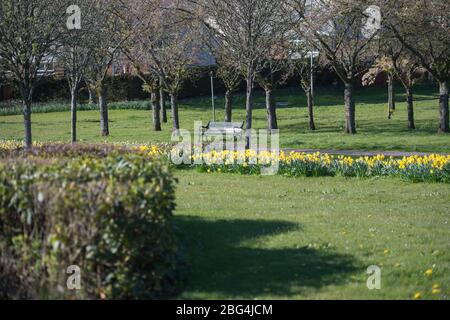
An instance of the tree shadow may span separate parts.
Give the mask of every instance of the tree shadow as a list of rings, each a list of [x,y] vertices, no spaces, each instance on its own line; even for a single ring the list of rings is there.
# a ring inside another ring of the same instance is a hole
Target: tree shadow
[[[270,240],[263,237],[282,235],[291,232],[302,232],[301,227],[297,224],[280,221],[248,220],[206,220],[191,216],[176,216],[176,222],[181,238],[189,253],[190,272],[188,282],[188,292],[217,293],[236,297],[251,298],[260,295],[278,295],[283,296],[300,293],[307,288],[313,288],[317,289],[328,285],[342,283],[349,274],[359,269],[355,260],[351,255],[339,254],[326,247],[319,249],[314,249],[302,246],[271,249],[267,247]],[[259,247],[264,244],[264,248]]]

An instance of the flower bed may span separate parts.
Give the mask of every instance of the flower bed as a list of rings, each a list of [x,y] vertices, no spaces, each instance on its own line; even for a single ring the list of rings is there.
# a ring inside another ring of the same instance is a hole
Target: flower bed
[[[250,151],[242,152],[213,152],[202,154],[203,164],[191,165],[203,172],[229,172],[245,174],[260,174],[263,167],[275,161],[279,161],[279,167],[278,174],[292,177],[305,176],[309,177],[328,176],[361,177],[396,177],[415,182],[439,182],[450,183],[450,155],[442,155],[414,156],[397,159],[380,155],[369,157],[361,157],[357,158],[317,153],[312,154],[293,152],[288,154],[281,152],[278,156],[274,153],[264,152],[257,156],[255,152]],[[193,160],[200,158],[194,156]]]
[[[226,151],[219,152],[214,151],[192,156],[193,163],[200,160],[201,164],[193,164],[189,166],[203,172],[224,172],[246,174],[261,174],[262,168],[279,161],[279,168],[276,174],[293,177],[304,176],[310,177],[327,176],[362,177],[395,177],[414,182],[437,182],[450,183],[450,155],[443,155],[433,154],[425,156],[414,156],[399,158],[387,157],[380,155],[369,157],[359,157],[337,156],[321,153],[300,153],[296,152],[286,153],[282,151],[278,154],[267,152],[257,153],[253,151]],[[0,158],[13,155],[25,156],[34,155],[41,157],[73,157],[91,155],[99,157],[104,157],[111,153],[125,154],[136,153],[148,158],[163,157],[168,157],[172,148],[171,144],[146,145],[142,144],[79,144],[74,146],[62,143],[44,144],[38,144],[30,151],[25,151],[21,143],[12,141],[0,141]]]

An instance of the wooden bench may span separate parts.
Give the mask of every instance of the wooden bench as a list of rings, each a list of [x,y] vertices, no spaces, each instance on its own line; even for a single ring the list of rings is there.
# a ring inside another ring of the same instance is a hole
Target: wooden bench
[[[243,131],[244,126],[244,122],[212,122],[210,121],[207,125],[202,128],[205,130],[204,135],[206,136],[229,135],[233,135],[234,137],[239,136],[241,136]]]

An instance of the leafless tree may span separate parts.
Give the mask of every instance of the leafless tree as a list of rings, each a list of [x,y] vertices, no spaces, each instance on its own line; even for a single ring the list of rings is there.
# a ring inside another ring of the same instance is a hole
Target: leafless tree
[[[290,67],[293,73],[299,77],[300,85],[304,92],[307,98],[307,104],[309,123],[309,129],[313,131],[316,130],[316,127],[314,119],[314,100],[313,91],[312,76],[311,72],[315,71],[310,69],[312,67],[310,62],[311,57],[314,53],[309,49],[304,42],[294,42],[292,45],[292,56],[290,61]]]
[[[265,57],[269,56],[269,52],[275,45],[280,43],[279,35],[282,34],[279,29],[282,26],[287,27],[281,23],[285,20],[283,5],[277,1],[253,0],[243,1],[239,0],[200,0],[196,2],[200,5],[196,11],[209,30],[212,38],[226,51],[230,58],[234,60],[238,65],[241,72],[244,76],[246,83],[246,129],[252,129],[253,96],[255,80],[256,76],[263,67],[263,61]],[[250,144],[250,136],[248,134],[245,141],[248,148]]]
[[[48,75],[45,67],[52,64],[66,24],[66,10],[68,6],[68,1],[36,0],[1,0],[0,5],[0,70],[4,70],[6,74],[15,84],[18,88],[23,102],[23,109],[25,138],[24,143],[27,148],[32,148],[32,139],[31,120],[33,92],[37,82],[43,76]]]
[[[392,75],[392,78],[388,81],[393,81],[394,77],[399,80],[406,92],[407,100],[408,124],[408,129],[415,130],[414,111],[413,87],[419,80],[423,78],[425,71],[421,65],[419,60],[394,39],[390,38],[388,43],[384,43],[384,49],[380,51],[383,55],[375,61],[374,65],[369,70],[363,77],[363,85],[369,85],[374,83],[378,75],[382,73],[386,73]],[[389,106],[389,111],[390,117],[392,112],[392,106]]]
[[[63,67],[68,81],[71,97],[71,139],[73,143],[77,141],[77,96],[80,84],[83,79],[88,67],[93,48],[96,46],[97,22],[97,16],[93,7],[94,2],[90,0],[79,0],[76,8],[73,9],[74,14],[80,14],[77,19],[81,19],[75,22],[81,24],[76,28],[68,28],[64,34],[61,42],[61,46],[57,56],[59,66]],[[90,94],[93,91],[89,89]]]
[[[450,68],[450,2],[446,0],[407,0],[393,1],[383,0],[381,5],[385,17],[384,22],[385,27],[392,31],[397,40],[418,59],[423,67],[439,82],[440,90],[440,97],[439,108],[440,112],[438,132],[450,132],[449,123],[449,90]]]
[[[143,89],[150,94],[150,99],[152,114],[153,129],[156,131],[161,131],[161,116],[160,112],[163,95],[164,95],[163,86],[163,81],[154,68],[146,68],[152,59],[151,55],[147,49],[149,38],[156,41],[151,44],[152,48],[156,48],[158,42],[161,38],[156,33],[156,28],[162,20],[163,10],[159,1],[149,0],[131,0],[124,2],[119,15],[130,34],[129,39],[122,48],[125,55],[134,65],[134,72],[143,82]],[[149,37],[150,32],[153,34]]]
[[[121,48],[128,39],[130,35],[119,16],[119,13],[122,8],[123,4],[120,0],[92,0],[91,9],[97,20],[95,24],[96,25],[95,38],[90,49],[90,53],[87,70],[84,76],[87,83],[91,90],[95,91],[98,97],[100,113],[100,127],[102,136],[109,136],[109,124],[107,94],[107,76],[115,60],[119,59],[121,52]]]
[[[232,114],[234,95],[235,92],[238,88],[242,80],[242,76],[235,62],[231,60],[224,56],[218,57],[220,56],[216,55],[217,69],[217,74],[224,84],[225,88],[225,99],[224,108],[225,118],[225,122],[232,122]]]
[[[356,134],[354,88],[357,77],[366,70],[370,63],[371,58],[369,47],[372,41],[377,35],[376,29],[367,29],[369,18],[367,11],[371,3],[364,0],[353,1],[347,0],[288,0],[288,4],[297,15],[298,20],[296,30],[300,37],[305,38],[325,56],[345,86],[345,133]]]
[[[127,55],[134,62],[143,79],[145,74],[151,75],[151,79],[157,77],[160,86],[150,86],[151,90],[163,89],[159,96],[166,92],[170,95],[173,130],[177,132],[180,128],[178,105],[178,96],[184,82],[193,75],[193,66],[197,63],[199,43],[197,20],[193,18],[192,14],[184,10],[185,1],[173,1],[169,4],[163,1],[153,0],[129,0],[127,14],[122,15],[130,27],[133,22],[131,42],[127,49]]]
[[[283,84],[289,77],[292,73],[292,69],[289,68],[290,64],[290,60],[287,54],[287,48],[280,44],[277,48],[278,54],[274,52],[263,61],[261,70],[256,74],[256,82],[264,89],[266,97],[266,103],[267,125],[268,130],[278,129],[278,124],[276,112],[277,104],[274,92],[280,84]]]

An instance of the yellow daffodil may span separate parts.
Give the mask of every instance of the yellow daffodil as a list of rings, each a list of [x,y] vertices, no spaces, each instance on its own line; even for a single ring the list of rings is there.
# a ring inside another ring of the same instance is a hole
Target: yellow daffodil
[[[432,290],[432,294],[440,294],[441,293],[441,289],[437,288],[433,289]]]

